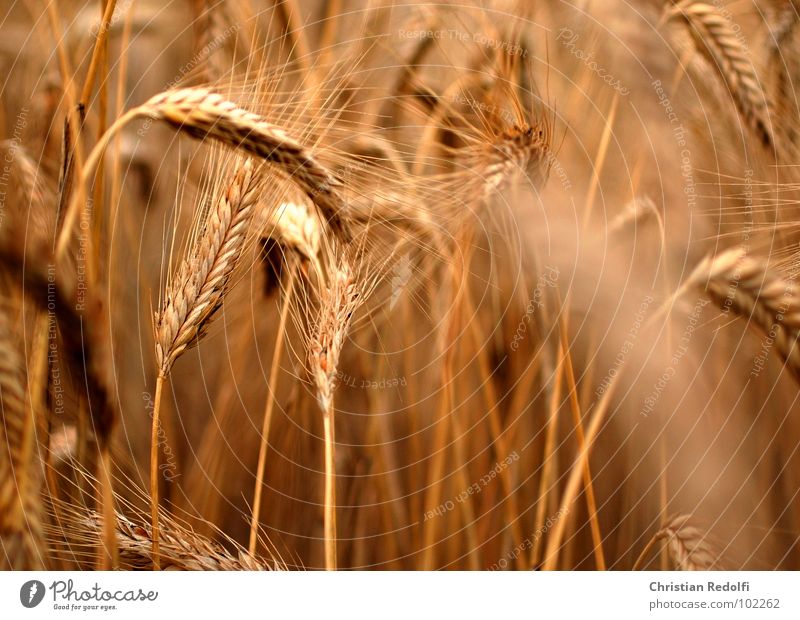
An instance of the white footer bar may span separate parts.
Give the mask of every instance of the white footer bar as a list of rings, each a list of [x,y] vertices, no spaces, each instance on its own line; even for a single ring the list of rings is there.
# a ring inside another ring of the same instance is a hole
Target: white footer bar
[[[508,617],[512,614],[527,618],[589,617],[594,618],[758,618],[771,619],[800,618],[800,574],[791,572],[629,573],[436,572],[242,573],[158,573],[0,572],[0,618],[86,618],[143,619],[168,617],[187,612],[201,613],[200,617],[229,620],[241,617],[387,619],[454,617],[469,618]]]

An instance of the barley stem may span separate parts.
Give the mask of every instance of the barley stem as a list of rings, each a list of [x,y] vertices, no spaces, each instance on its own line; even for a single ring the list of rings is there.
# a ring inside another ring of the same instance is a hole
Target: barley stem
[[[574,371],[571,359],[566,320],[562,311],[559,318],[561,345],[566,374],[570,405],[573,418],[575,433],[579,449],[583,450],[586,444]],[[584,486],[591,533],[593,542],[596,566],[597,570],[607,570],[602,546],[602,539],[597,514],[596,500],[594,494],[590,464],[588,458],[584,460],[583,470]]]
[[[295,270],[291,269],[283,303],[274,347],[269,379],[267,400],[262,425],[259,453],[250,528],[250,535],[248,549],[249,553],[254,555],[256,551],[258,526],[265,473],[268,439],[277,388],[278,373],[283,349],[283,341],[292,298],[295,280]]]
[[[323,415],[325,450],[325,479],[324,502],[324,527],[325,549],[325,562],[326,570],[330,571],[337,569],[336,544],[337,532],[336,519],[335,472],[335,444],[334,411],[333,400],[331,399]]]
[[[553,527],[553,532],[549,538],[544,557],[543,570],[556,570],[558,563],[558,557],[567,522],[566,516],[578,493],[581,485],[585,463],[589,458],[591,450],[606,418],[611,400],[620,376],[624,373],[620,372],[612,380],[597,406],[594,415],[586,433],[586,441],[576,459],[567,481],[560,504],[559,511],[560,516]]]
[[[163,386],[167,376],[160,372],[157,378],[151,432],[150,474],[152,537],[152,558],[154,570],[160,570],[159,555],[159,477],[158,473],[159,449],[158,433],[160,421],[160,409]]]
[[[101,449],[100,460],[98,467],[101,490],[101,500],[103,512],[103,534],[100,558],[100,570],[118,570],[119,562],[116,531],[117,525],[117,516],[114,504],[114,495],[112,481],[112,463],[110,448],[107,444]]]
[[[105,9],[102,16],[102,22],[93,48],[91,60],[83,88],[80,103],[86,106],[93,90],[96,79],[98,66],[102,63],[102,58],[105,47],[110,24],[116,5],[116,0],[106,0],[105,5]]]
[[[658,536],[653,536],[648,542],[638,557],[634,564],[632,568],[633,571],[641,570],[642,565],[644,561],[657,542],[661,540]]]

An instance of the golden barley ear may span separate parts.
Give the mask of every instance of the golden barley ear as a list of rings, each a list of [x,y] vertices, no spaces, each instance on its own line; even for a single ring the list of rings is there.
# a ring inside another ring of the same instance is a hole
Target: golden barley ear
[[[660,543],[665,544],[671,562],[674,570],[689,571],[725,570],[725,559],[709,535],[695,523],[690,515],[677,515],[670,518],[665,526],[658,531],[645,547],[634,568],[641,568],[649,553]]]
[[[725,312],[731,312],[748,321],[748,324],[766,334],[774,334],[775,348],[796,380],[800,381],[800,351],[797,346],[800,335],[800,294],[795,283],[774,272],[765,260],[747,256],[743,248],[733,248],[714,257],[707,257],[701,261],[687,280],[687,285],[704,290],[718,307]]]
[[[521,171],[530,177],[532,181],[538,185],[543,182],[549,169],[550,162],[548,158],[550,150],[550,130],[548,125],[532,125],[524,124],[504,131],[494,143],[487,147],[489,152],[485,156],[484,166],[486,182],[484,192],[488,194],[499,189],[515,171]]]
[[[135,110],[135,115],[147,117],[165,122],[174,128],[200,140],[210,138],[240,149],[276,165],[296,183],[317,206],[332,228],[345,240],[349,240],[345,200],[341,194],[342,184],[336,176],[318,161],[311,151],[289,135],[281,128],[267,121],[259,115],[245,110],[222,96],[202,88],[191,88],[174,91],[168,91],[157,95]]]
[[[208,571],[261,571],[276,570],[276,565],[250,554],[244,549],[237,546],[231,551],[170,519],[166,514],[162,514],[159,530],[159,561],[161,570]],[[153,543],[150,526],[143,522],[137,523],[118,513],[116,532],[120,566],[123,570],[152,570],[154,564],[152,556]],[[76,548],[85,545],[96,545],[103,533],[103,519],[101,515],[88,510],[83,514],[76,515],[67,522],[68,542]]]
[[[218,531],[226,546],[198,534],[175,516],[162,510],[160,522],[160,566],[166,570],[206,571],[281,570],[283,566],[279,559],[270,555],[264,558],[250,554],[240,545]],[[54,497],[48,508],[53,517],[45,528],[47,544],[54,558],[76,563],[81,570],[91,568],[95,563],[94,552],[105,533],[103,515],[84,505],[70,503]],[[123,570],[152,570],[154,566],[152,551],[152,531],[144,516],[121,496],[115,496],[115,503],[126,507],[127,514],[115,513],[114,533],[119,554],[119,568]],[[76,464],[78,477],[88,476],[87,483],[95,487],[98,483]],[[129,486],[128,491],[135,497],[141,494],[137,489]]]
[[[164,299],[155,317],[155,351],[158,370],[151,427],[150,492],[152,527],[152,556],[154,567],[160,569],[159,488],[158,462],[161,398],[163,387],[168,378],[173,365],[183,352],[199,342],[222,304],[229,287],[230,280],[243,255],[250,227],[263,185],[262,173],[249,158],[237,165],[227,184],[215,186],[216,195],[212,195],[212,206],[187,253],[167,286]]]
[[[159,372],[165,376],[181,354],[200,340],[222,304],[232,276],[242,256],[248,231],[263,187],[263,176],[251,160],[247,159],[235,170],[230,181],[217,195],[199,236],[179,265],[168,285],[160,308],[155,316],[156,354]]]
[[[342,182],[326,167],[320,163],[311,150],[289,135],[286,131],[255,113],[247,111],[221,95],[204,88],[187,88],[162,92],[120,117],[100,138],[87,159],[80,182],[82,188],[97,170],[104,152],[113,136],[132,120],[143,117],[166,123],[175,129],[201,141],[211,139],[241,150],[273,164],[302,189],[317,207],[323,217],[343,242],[351,241],[351,234],[347,216],[347,204],[342,191]],[[80,208],[81,192],[76,192],[70,199],[56,245],[56,256],[62,256],[72,235]]]
[[[762,87],[748,50],[728,18],[713,5],[695,0],[682,0],[667,11],[667,19],[683,19],[694,41],[696,50],[705,57],[726,84],[740,113],[764,145],[771,148],[776,146],[770,116],[770,107],[768,98]]]
[[[379,271],[365,275],[356,273],[351,260],[340,254],[335,264],[329,267],[326,287],[320,293],[320,305],[312,327],[309,346],[309,366],[314,384],[316,388],[320,408],[325,411],[331,407],[337,382],[337,371],[342,351],[356,312],[367,300],[374,290],[380,275]]]

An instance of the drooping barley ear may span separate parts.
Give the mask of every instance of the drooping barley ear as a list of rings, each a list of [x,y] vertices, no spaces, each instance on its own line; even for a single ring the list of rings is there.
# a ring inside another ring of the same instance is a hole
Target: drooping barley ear
[[[270,294],[278,285],[286,252],[297,255],[303,267],[311,266],[319,277],[323,276],[319,260],[319,255],[322,232],[319,220],[312,215],[306,205],[301,202],[284,202],[276,209],[270,212],[263,229],[261,242],[266,266],[265,293]]]
[[[320,163],[309,149],[290,136],[281,128],[269,122],[259,115],[248,111],[222,96],[203,87],[166,91],[155,96],[142,105],[130,110],[116,121],[98,141],[86,161],[81,180],[84,186],[95,172],[105,149],[114,135],[132,120],[142,117],[164,122],[179,131],[200,140],[212,139],[241,150],[274,164],[287,175],[309,196],[333,230],[343,241],[349,241],[351,236],[347,220],[346,202],[342,194],[342,184],[330,170]],[[58,256],[62,255],[72,234],[72,225],[64,225],[59,235],[56,246]],[[66,210],[65,222],[74,222],[80,208],[79,195],[72,197]]]
[[[516,172],[525,175],[533,184],[538,185],[544,180],[551,164],[549,123],[517,126],[502,131],[488,142],[483,142],[457,150],[453,153],[458,159],[460,168],[472,171],[467,177],[461,170],[454,173],[451,181],[453,196],[463,196],[465,201],[484,200],[503,189]]]
[[[682,0],[669,10],[667,14],[668,19],[682,18],[686,21],[697,50],[707,58],[709,62],[720,75],[727,86],[740,113],[765,146],[773,147],[775,142],[770,120],[770,108],[768,99],[760,83],[746,46],[727,17],[711,4],[694,0]]]
[[[714,257],[707,257],[699,263],[684,285],[703,289],[720,309],[726,313],[731,312],[747,320],[748,324],[767,334],[774,335],[774,346],[795,378],[800,382],[800,351],[797,346],[800,335],[800,292],[794,283],[771,270],[766,261],[747,256],[743,248],[734,248]]]
[[[546,173],[549,162],[548,158],[550,138],[547,125],[541,126],[534,126],[526,125],[522,127],[516,127],[502,134],[499,139],[491,146],[484,173],[486,180],[486,194],[498,190],[502,185],[514,172],[519,170],[537,177],[537,182]]]
[[[231,551],[183,526],[168,515],[162,513],[160,537],[160,568],[167,570],[204,571],[264,571],[277,569],[277,565],[250,554],[242,548],[229,541],[235,550]],[[58,528],[51,527],[49,532],[51,549],[54,554],[63,553],[71,560],[77,560],[81,565],[90,563],[85,550],[95,547],[102,534],[104,525],[102,515],[81,507],[63,505],[58,512],[67,518],[62,518]],[[119,552],[120,568],[124,570],[150,570],[154,568],[151,530],[144,524],[138,524],[118,512],[116,516],[115,536]],[[58,544],[64,538],[66,549],[62,550]]]
[[[316,390],[318,404],[323,414],[325,450],[324,532],[325,538],[325,562],[327,570],[335,570],[337,566],[336,547],[335,444],[334,393],[336,387],[338,366],[341,354],[354,314],[374,289],[378,276],[372,276],[359,283],[348,259],[340,257],[329,275],[327,286],[321,293],[320,307],[313,328],[309,348],[309,369]]]
[[[341,182],[315,158],[311,151],[280,128],[254,113],[247,111],[220,95],[200,87],[161,93],[136,109],[136,115],[162,121],[198,139],[212,138],[275,164],[301,188],[317,206],[334,231],[347,238],[346,215],[346,205],[341,193]]]
[[[660,543],[665,544],[671,561],[675,570],[688,571],[724,570],[724,559],[721,553],[710,539],[707,533],[697,526],[689,515],[679,515],[669,519],[666,525],[656,533],[654,537],[647,544],[634,565],[634,570],[641,568],[651,550]]]
[[[42,525],[41,474],[41,464],[38,455],[34,412],[27,401],[25,391],[25,360],[12,340],[7,307],[0,309],[0,403],[2,418],[0,429],[0,570],[40,570],[45,568]]]

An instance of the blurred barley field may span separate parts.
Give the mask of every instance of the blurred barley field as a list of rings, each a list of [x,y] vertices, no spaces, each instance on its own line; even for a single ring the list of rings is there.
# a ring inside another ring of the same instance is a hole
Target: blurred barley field
[[[629,570],[800,569],[800,286],[800,133],[796,78],[800,80],[800,9],[793,0],[568,0],[473,0],[415,3],[393,0],[11,0],[0,9],[0,567],[6,570],[132,569],[221,570]]]

